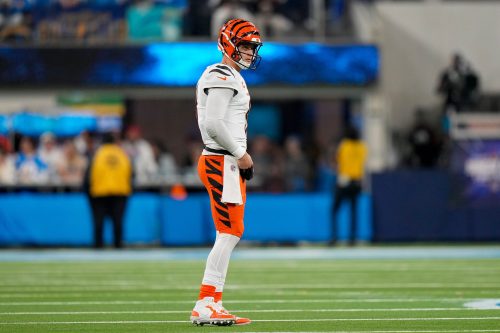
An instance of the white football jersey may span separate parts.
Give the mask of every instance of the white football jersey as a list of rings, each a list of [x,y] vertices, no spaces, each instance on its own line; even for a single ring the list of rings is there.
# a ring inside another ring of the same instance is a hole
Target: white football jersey
[[[196,90],[197,100],[197,113],[198,123],[203,141],[206,146],[213,149],[226,149],[216,143],[208,134],[205,126],[206,112],[206,105],[209,88],[228,88],[234,91],[233,97],[230,102],[225,116],[224,121],[233,139],[242,147],[246,150],[247,146],[247,135],[246,131],[247,125],[247,117],[250,107],[250,96],[245,81],[239,72],[222,63],[218,63],[207,67],[198,81]]]

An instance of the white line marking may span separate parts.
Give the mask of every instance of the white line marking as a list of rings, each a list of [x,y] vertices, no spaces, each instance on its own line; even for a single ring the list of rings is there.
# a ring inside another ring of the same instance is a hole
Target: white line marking
[[[280,304],[285,303],[373,303],[396,302],[438,302],[443,301],[447,302],[462,301],[475,300],[476,298],[409,298],[402,299],[400,298],[381,298],[369,299],[277,299],[267,300],[263,299],[257,300],[227,300],[223,302],[227,304],[247,303],[249,302],[256,303],[276,303]],[[143,304],[194,304],[194,300],[177,301],[175,300],[153,300],[149,301],[145,300],[132,300],[122,301],[118,300],[108,301],[101,301],[93,300],[91,301],[50,301],[28,302],[0,302],[0,306],[5,305],[9,306],[18,305],[22,306],[25,305],[105,305],[110,305]]]
[[[479,300],[465,303],[464,306],[469,308],[484,309],[500,309],[500,299],[481,299],[483,300]]]
[[[330,318],[308,319],[281,319],[259,320],[253,320],[253,322],[333,322],[337,321],[341,322],[350,321],[438,321],[461,320],[476,320],[481,321],[500,320],[500,317],[466,317],[468,318],[460,317],[445,317],[441,318]],[[54,321],[18,322],[0,322],[0,325],[55,325],[64,324],[68,325],[75,324],[136,324],[177,323],[188,323],[191,321],[167,320],[153,320],[149,321],[145,320],[139,321],[64,321],[66,322]]]
[[[494,329],[491,330],[484,329],[480,330],[392,330],[362,331],[320,331],[326,333],[450,333],[448,332],[455,333],[464,333],[487,332],[500,332],[500,330]],[[245,332],[248,333],[319,333],[317,332],[310,332],[302,331],[300,332],[296,331],[292,332],[278,331],[274,331],[272,332]]]
[[[489,310],[487,309],[463,308],[387,308],[383,309],[363,308],[352,308],[350,309],[270,309],[266,310],[262,309],[257,310],[253,309],[248,309],[232,310],[231,312],[259,313],[300,312],[363,312],[367,311],[374,312],[389,312],[438,311],[474,311]],[[94,314],[176,314],[189,313],[189,311],[183,310],[164,310],[150,311],[144,310],[146,311],[73,311],[51,312],[0,312],[0,315],[71,315]]]
[[[440,321],[455,320],[499,320],[500,317],[467,317],[469,318],[461,317],[445,317],[441,318],[331,318],[309,319],[298,319],[290,320],[286,319],[256,320],[252,320],[258,322],[302,322],[325,321],[432,321],[436,320]]]
[[[287,296],[292,297],[302,296],[313,297],[317,296],[322,299],[329,297],[333,299],[340,299],[349,297],[346,301],[350,302],[355,301],[362,301],[369,297],[374,298],[378,296],[385,296],[388,294],[375,292],[354,292],[320,291],[299,291],[272,291],[252,292],[252,295],[260,295],[267,298],[275,296],[282,298]],[[76,292],[46,291],[48,292],[4,293],[0,293],[0,304],[4,301],[22,301],[22,299],[30,299],[34,301],[37,299],[45,299],[49,298],[54,300],[59,299],[73,299],[86,298],[91,295],[94,296],[91,292]],[[419,299],[422,301],[432,301],[436,302],[447,301],[473,301],[488,297],[491,298],[500,299],[500,292],[489,290],[474,292],[478,295],[483,295],[475,298],[452,298],[454,299],[435,297],[437,298]],[[144,291],[140,291],[120,292],[120,296],[129,295],[135,298],[147,299],[157,298],[158,291]],[[101,291],[98,296],[104,297],[107,296],[113,298],[117,297],[117,291]],[[190,291],[181,295],[177,298],[190,298],[194,291]],[[234,296],[241,297],[241,292],[233,291]],[[395,301],[406,302],[406,299],[391,298]],[[431,296],[431,293],[427,293],[427,296]],[[395,298],[400,295],[394,295]],[[240,292],[240,295],[235,294]]]
[[[226,289],[237,290],[241,289],[243,290],[250,289],[254,290],[271,289],[368,289],[390,289],[449,288],[464,288],[468,289],[485,288],[500,288],[500,283],[495,282],[473,281],[466,283],[416,283],[372,284],[340,284],[336,283],[328,284],[263,284],[231,285],[226,287]],[[191,290],[199,288],[199,285],[170,286],[166,285],[154,285],[143,283],[131,283],[127,282],[123,283],[75,283],[65,284],[62,280],[61,283],[42,283],[29,285],[23,284],[13,284],[0,286],[0,290],[10,291],[17,290],[21,291],[52,290],[125,290],[129,289],[172,290]]]

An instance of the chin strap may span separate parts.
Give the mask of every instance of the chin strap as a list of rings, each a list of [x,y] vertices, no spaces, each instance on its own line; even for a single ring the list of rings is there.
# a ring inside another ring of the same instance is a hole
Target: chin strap
[[[248,63],[241,61],[237,61],[239,62],[235,62],[242,70],[246,70],[250,68],[251,64],[252,63]]]

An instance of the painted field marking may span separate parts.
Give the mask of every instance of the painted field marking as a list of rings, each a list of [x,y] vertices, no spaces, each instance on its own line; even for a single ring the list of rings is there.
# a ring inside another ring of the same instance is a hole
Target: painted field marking
[[[253,284],[249,285],[231,285],[226,287],[225,290],[264,290],[273,289],[277,290],[288,289],[332,289],[330,290],[343,289],[357,290],[360,289],[430,289],[443,288],[448,289],[452,288],[471,289],[500,288],[500,283],[495,283],[475,281],[471,281],[467,283],[424,283],[380,284],[339,284],[335,283],[329,284],[317,284],[313,285],[307,284],[267,284],[257,285]],[[195,290],[200,287],[197,285],[178,286],[139,284],[127,283],[115,284],[111,283],[107,284],[87,284],[89,283],[58,285],[53,283],[51,284],[39,284],[31,286],[21,285],[0,286],[0,290],[11,292],[47,291],[52,290],[56,291],[75,290],[95,291],[110,290],[134,290],[138,289],[153,290]]]
[[[483,300],[478,300],[471,302],[465,303],[464,306],[468,308],[481,309],[500,309],[500,299],[481,299]]]
[[[500,320],[500,317],[454,317],[443,317],[441,318],[329,318],[307,319],[292,319],[294,320],[285,319],[253,320],[253,322],[330,322],[363,321],[428,321],[471,320],[485,321],[496,320]],[[85,324],[149,324],[188,323],[191,321],[179,320],[153,320],[149,321],[145,320],[139,321],[63,321],[65,322],[57,321],[11,322],[0,322],[0,325],[62,325]]]
[[[477,298],[392,298],[360,299],[351,299],[277,299],[267,300],[263,299],[257,300],[228,300],[223,302],[227,304],[248,303],[250,301],[254,303],[274,304],[289,303],[362,303],[360,302],[371,303],[398,302],[411,302],[444,301],[448,302],[473,300]],[[194,304],[194,300],[153,300],[149,301],[145,300],[118,300],[106,301],[90,300],[88,301],[49,301],[21,302],[17,301],[13,302],[0,302],[0,306],[4,305],[11,306],[17,305],[21,306],[28,305],[102,305],[152,304]]]
[[[425,311],[474,311],[489,310],[487,309],[463,308],[388,308],[384,309],[362,308],[353,308],[349,309],[267,309],[269,310],[261,309],[257,310],[253,309],[248,309],[232,310],[232,312],[259,313],[267,313],[274,312],[272,313],[289,312],[363,312],[367,311],[374,312],[409,312],[418,311],[416,312]],[[50,312],[0,312],[0,315],[71,315],[94,314],[176,314],[189,313],[188,310],[146,310],[142,311],[72,311]]]
[[[500,330],[496,329],[488,330],[490,329],[482,329],[480,330],[388,330],[366,331],[320,331],[323,333],[450,333],[448,332],[455,333],[459,333],[494,332],[500,332]],[[292,332],[282,331],[274,331],[272,332],[245,332],[248,333],[318,333],[317,331],[313,332],[300,331],[300,332],[296,331]]]

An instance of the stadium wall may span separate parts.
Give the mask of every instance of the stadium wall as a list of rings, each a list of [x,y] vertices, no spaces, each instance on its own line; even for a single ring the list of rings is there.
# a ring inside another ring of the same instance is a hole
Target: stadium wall
[[[9,193],[0,195],[0,246],[90,246],[92,242],[91,217],[86,197],[80,193],[71,194]],[[150,193],[136,193],[130,199],[126,214],[124,239],[126,244],[135,245],[196,246],[212,243],[215,236],[208,199],[205,194],[192,194],[185,200],[178,201],[166,196]],[[330,214],[331,194],[319,193],[317,194],[252,194],[248,196],[245,220],[246,229],[244,237],[245,241],[261,243],[280,243],[317,242],[329,240],[331,229],[331,218]],[[358,231],[358,239],[368,241],[372,238],[371,215],[371,198],[365,194],[361,198],[358,215],[360,219]],[[343,207],[340,213],[339,239],[346,239],[348,235],[349,207]],[[105,234],[105,238],[109,244],[111,240],[111,228],[109,222]]]
[[[457,201],[453,181],[450,174],[444,171],[410,171],[406,170],[381,173],[373,175],[372,181],[373,197],[373,241],[378,242],[439,241],[500,241],[500,207],[496,204],[480,204],[476,202],[470,202],[466,203]]]
[[[455,201],[453,182],[449,174],[443,171],[387,171],[372,176],[372,195],[363,194],[358,213],[360,218],[357,238],[364,241],[383,242],[455,241],[500,241],[500,207],[493,205],[463,204]],[[92,230],[91,217],[86,197],[80,193],[2,193],[0,197],[0,246],[90,246],[92,242]],[[205,194],[190,194],[186,200],[174,200],[168,196],[151,193],[136,193],[130,199],[125,220],[125,243],[129,245],[198,246],[210,244],[215,237],[208,198]],[[245,220],[246,227],[244,241],[260,244],[293,244],[303,242],[328,242],[331,232],[331,195],[327,192],[310,194],[275,194],[251,193],[248,198]],[[348,206],[344,206],[340,213],[339,240],[348,239],[349,215]],[[109,223],[105,232],[106,242],[111,243],[111,228]]]

